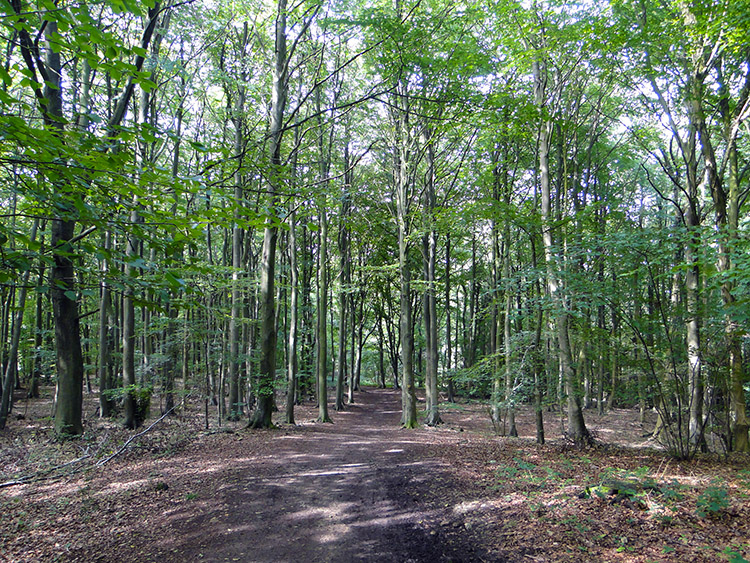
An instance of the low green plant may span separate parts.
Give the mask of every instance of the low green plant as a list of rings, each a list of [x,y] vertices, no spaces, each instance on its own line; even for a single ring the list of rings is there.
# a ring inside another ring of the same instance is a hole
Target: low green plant
[[[698,497],[696,501],[696,512],[702,519],[710,516],[717,516],[722,512],[729,507],[729,498],[728,491],[725,485],[719,481],[715,480],[712,484],[703,491]]]
[[[734,547],[728,547],[721,553],[726,556],[729,562],[730,563],[750,563],[747,559],[745,559],[743,555],[740,551],[735,551]]]

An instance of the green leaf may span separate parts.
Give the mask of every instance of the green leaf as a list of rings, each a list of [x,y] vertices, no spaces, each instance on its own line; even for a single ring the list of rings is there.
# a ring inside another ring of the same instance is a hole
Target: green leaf
[[[11,86],[12,82],[12,78],[5,68],[3,68],[5,67],[0,65],[0,78],[2,79],[6,86]]]
[[[64,292],[65,297],[73,301],[77,301],[77,293],[74,291],[68,290]]]

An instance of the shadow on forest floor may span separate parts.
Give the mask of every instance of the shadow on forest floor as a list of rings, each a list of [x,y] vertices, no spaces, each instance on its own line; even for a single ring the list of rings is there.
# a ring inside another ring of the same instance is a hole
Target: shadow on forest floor
[[[409,431],[399,429],[400,395],[392,390],[365,389],[344,412],[331,412],[335,424],[315,424],[315,406],[307,403],[297,408],[298,425],[263,431],[245,430],[242,421],[204,431],[200,404],[178,416],[167,419],[133,443],[133,447],[102,467],[92,467],[132,436],[113,422],[90,418],[83,440],[61,443],[51,440],[48,399],[30,403],[23,420],[15,420],[0,437],[0,466],[5,480],[33,474],[37,477],[27,484],[0,489],[0,561],[340,561],[740,561],[750,557],[750,474],[747,456],[725,460],[709,457],[679,463],[650,448],[636,411],[619,410],[601,417],[587,411],[587,424],[606,445],[579,452],[558,439],[543,447],[534,444],[533,412],[522,408],[517,418],[520,439],[493,436],[485,407],[474,402],[443,406],[443,426]],[[545,413],[548,436],[559,435],[559,414]],[[611,483],[624,483],[628,490],[611,494]]]

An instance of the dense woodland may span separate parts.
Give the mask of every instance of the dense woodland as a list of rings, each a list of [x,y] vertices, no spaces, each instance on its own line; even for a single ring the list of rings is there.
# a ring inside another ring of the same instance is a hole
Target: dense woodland
[[[537,441],[544,443],[543,409],[566,412],[566,438],[579,445],[589,444],[586,410],[626,407],[659,413],[654,435],[676,457],[687,458],[702,450],[747,452],[750,252],[748,225],[750,78],[750,4],[745,0],[637,0],[449,2],[445,0],[212,2],[2,0],[0,70],[0,355],[3,375],[0,427],[11,426],[14,388],[35,396],[41,386],[56,384],[55,430],[64,437],[83,433],[82,394],[99,391],[99,414],[136,428],[150,405],[171,413],[187,395],[205,400],[206,417],[268,428],[275,407],[292,423],[297,400],[316,397],[320,422],[333,420],[364,383],[401,388],[403,427],[440,424],[441,402],[461,395],[486,400],[499,433],[516,434],[514,410],[526,402],[537,409]],[[424,386],[427,402],[418,405],[414,389]]]

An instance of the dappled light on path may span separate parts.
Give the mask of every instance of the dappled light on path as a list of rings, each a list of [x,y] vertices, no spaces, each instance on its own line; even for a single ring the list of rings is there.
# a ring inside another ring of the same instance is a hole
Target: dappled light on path
[[[244,439],[236,440],[236,457],[224,460],[223,474],[208,477],[218,479],[215,498],[205,499],[171,513],[169,527],[174,531],[164,543],[164,550],[189,560],[228,561],[462,561],[461,551],[442,544],[440,525],[446,512],[420,501],[417,488],[429,487],[431,478],[445,470],[445,465],[430,459],[423,450],[428,441],[421,437],[424,431],[404,431],[399,428],[398,394],[387,390],[368,390],[350,410],[336,414],[334,425],[305,423],[293,428],[284,428],[281,435],[269,433],[269,448],[252,456],[243,451]]]

